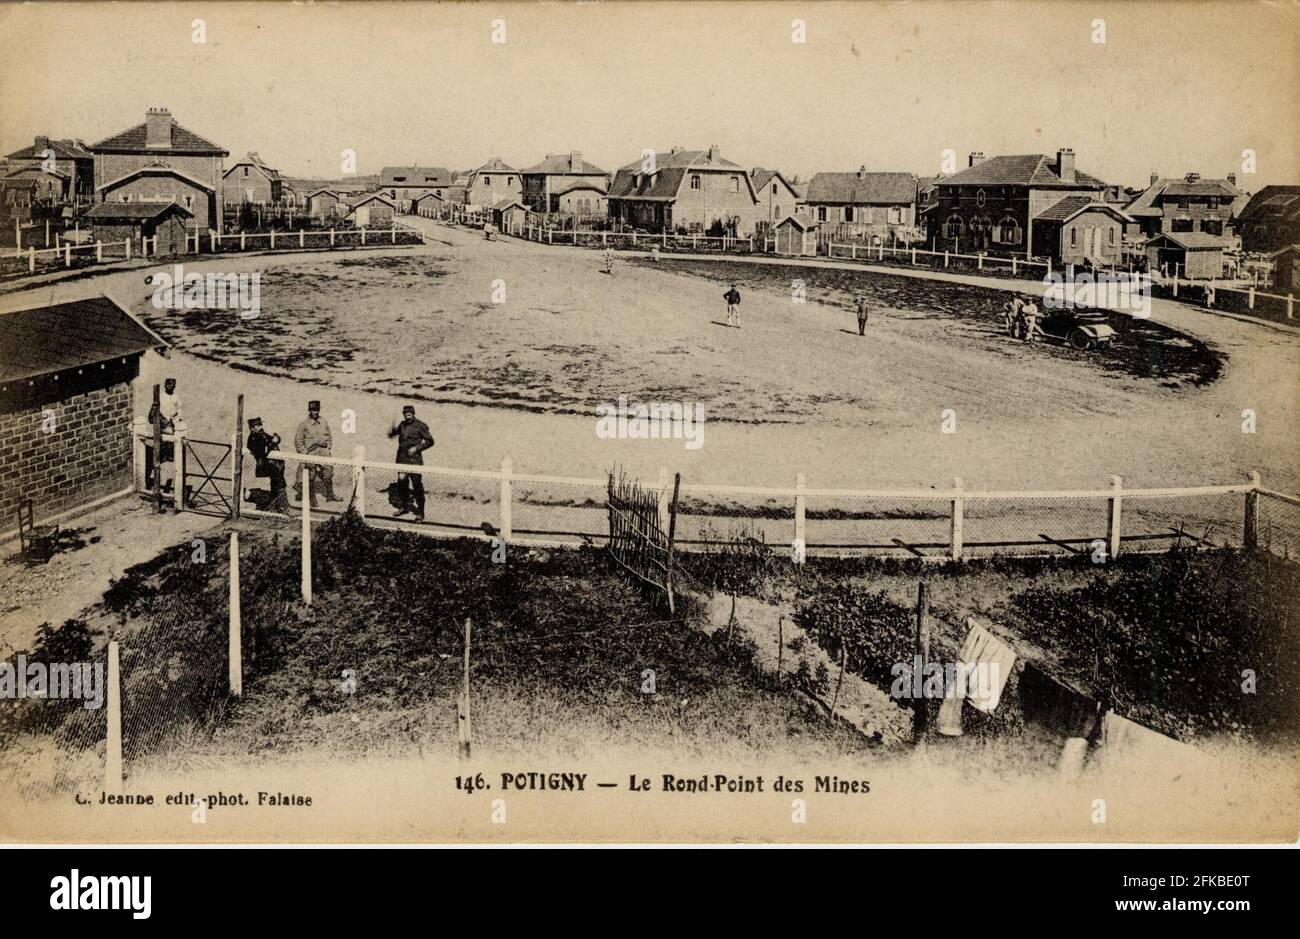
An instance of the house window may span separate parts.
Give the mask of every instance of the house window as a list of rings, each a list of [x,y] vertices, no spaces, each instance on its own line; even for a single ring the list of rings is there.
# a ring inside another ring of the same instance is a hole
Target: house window
[[[1171,231],[1176,232],[1189,232],[1193,231],[1193,220],[1189,217],[1182,217],[1173,219],[1171,226]]]
[[[843,210],[843,220],[846,222],[854,222],[854,206],[845,206]]]
[[[739,180],[737,176],[730,176],[730,192],[739,192]]]
[[[513,177],[508,175],[507,180],[507,184],[505,185],[509,186],[513,185]]]
[[[1071,227],[1070,232],[1070,243],[1072,248],[1077,247],[1078,243],[1078,229],[1075,227]]]
[[[902,211],[901,207],[891,207],[888,211],[887,220],[889,224],[902,224]]]
[[[192,196],[186,194],[185,199],[185,205],[187,209],[192,207]]]
[[[956,238],[962,235],[964,228],[964,224],[960,215],[954,213],[948,217],[943,226],[944,237],[949,238]]]
[[[1108,230],[1108,243],[1112,248],[1115,244],[1115,237],[1116,231],[1114,227],[1110,227]]]
[[[778,188],[777,184],[773,183],[771,190],[772,194],[775,195],[778,193]]]
[[[484,184],[485,185],[490,187],[492,184],[490,176],[483,176]]]
[[[243,175],[246,179],[247,178],[249,174],[249,169],[247,166],[243,167]]]
[[[1205,219],[1202,223],[1202,231],[1218,236],[1223,234],[1223,223],[1221,219]]]
[[[817,208],[817,215],[818,221],[823,222],[827,221],[827,210],[825,206],[821,206]]]
[[[394,182],[405,182],[407,177],[401,176],[394,176]]]
[[[701,178],[699,174],[692,174],[690,178],[690,188],[693,190],[699,190],[701,187]]]
[[[1021,245],[1022,237],[1021,229],[1015,218],[1008,216],[1002,219],[995,230],[994,241],[1008,245]]]
[[[1190,200],[1188,196],[1184,195],[1179,197],[1178,202],[1178,208],[1183,211],[1189,210],[1190,206]]]

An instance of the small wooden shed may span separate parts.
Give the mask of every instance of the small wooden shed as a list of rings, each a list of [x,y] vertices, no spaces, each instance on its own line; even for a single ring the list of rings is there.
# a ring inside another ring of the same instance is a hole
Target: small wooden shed
[[[776,253],[781,254],[801,256],[814,256],[817,252],[817,231],[818,223],[805,213],[790,213],[775,224],[774,229]]]

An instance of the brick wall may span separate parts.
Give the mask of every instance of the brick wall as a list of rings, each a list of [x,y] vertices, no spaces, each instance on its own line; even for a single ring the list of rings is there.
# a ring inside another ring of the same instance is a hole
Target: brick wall
[[[127,488],[132,482],[132,443],[133,393],[131,379],[139,364],[133,357],[129,364],[103,371],[87,366],[91,379],[65,383],[64,389],[42,389],[21,402],[10,401],[0,413],[0,532],[16,529],[16,509],[24,498],[32,498],[37,521]],[[47,433],[43,428],[47,410],[53,413],[54,430]]]

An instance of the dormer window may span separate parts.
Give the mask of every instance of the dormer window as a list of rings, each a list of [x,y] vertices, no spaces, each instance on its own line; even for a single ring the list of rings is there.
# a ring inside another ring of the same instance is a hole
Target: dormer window
[[[698,174],[692,174],[690,178],[690,186],[691,190],[700,190],[701,186],[701,176]]]

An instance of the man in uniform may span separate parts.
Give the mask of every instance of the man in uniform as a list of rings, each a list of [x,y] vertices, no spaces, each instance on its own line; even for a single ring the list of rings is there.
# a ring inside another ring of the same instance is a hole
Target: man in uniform
[[[1009,337],[1016,338],[1023,301],[1016,296],[1006,303],[1004,307],[1004,322],[1006,331]]]
[[[403,420],[392,427],[388,434],[390,438],[398,437],[398,444],[395,462],[399,464],[423,465],[423,452],[435,444],[427,424],[415,417],[414,406],[403,406]],[[421,473],[403,474],[403,479],[409,487],[412,498],[397,513],[397,517],[413,511],[420,522],[425,518],[425,496]]]
[[[869,310],[866,298],[865,296],[859,296],[856,301],[856,306],[857,322],[860,336],[865,336],[865,329],[869,319]]]
[[[729,289],[724,295],[727,305],[727,326],[735,325],[739,329],[739,318],[738,309],[741,298],[741,296],[733,282]]]
[[[295,436],[295,448],[298,453],[321,456],[331,456],[332,435],[328,424],[320,415],[320,401],[315,400],[308,402],[308,417],[299,424]],[[340,501],[333,490],[333,467],[328,464],[305,463],[309,470],[311,506],[316,507],[318,491],[323,490],[327,501]],[[301,468],[295,475],[295,499],[302,500]]]
[[[255,476],[269,479],[271,488],[271,511],[287,512],[288,502],[285,494],[286,486],[284,475],[285,465],[284,460],[268,459],[268,453],[279,448],[282,438],[277,434],[271,434],[264,430],[262,419],[256,417],[248,420],[249,432],[246,446],[255,458]]]

